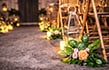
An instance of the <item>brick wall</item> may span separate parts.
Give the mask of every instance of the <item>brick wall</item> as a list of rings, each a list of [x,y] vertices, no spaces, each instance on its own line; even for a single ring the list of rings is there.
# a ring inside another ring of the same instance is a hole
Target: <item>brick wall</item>
[[[18,10],[18,0],[0,0],[0,10],[3,8],[1,7],[4,2],[6,4],[8,9],[9,9],[13,8]]]
[[[46,8],[49,4],[50,3],[56,3],[58,1],[56,0],[39,0],[39,9],[44,8]]]

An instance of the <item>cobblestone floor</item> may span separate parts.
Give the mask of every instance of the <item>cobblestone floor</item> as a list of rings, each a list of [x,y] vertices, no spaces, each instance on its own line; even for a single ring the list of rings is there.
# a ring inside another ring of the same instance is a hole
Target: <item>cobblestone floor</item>
[[[109,68],[109,64],[106,65],[106,67],[93,68],[84,66],[74,65],[62,64],[64,63],[60,62],[59,55],[58,57],[57,51],[56,49],[60,47],[54,47],[58,45],[56,44],[52,45],[57,41],[49,41],[44,38],[45,34],[44,32],[41,32],[37,26],[21,26],[23,27],[16,28],[12,31],[11,31],[8,33],[4,34],[0,34],[0,70],[108,70]]]

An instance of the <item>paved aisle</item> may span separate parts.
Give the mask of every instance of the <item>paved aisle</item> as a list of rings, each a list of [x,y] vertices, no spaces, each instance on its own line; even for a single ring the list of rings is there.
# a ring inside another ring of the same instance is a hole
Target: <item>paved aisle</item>
[[[52,45],[51,45],[50,41],[49,41],[45,39],[44,38],[45,33],[40,31],[39,31],[38,27],[34,26],[28,26],[26,27],[27,26],[23,27],[16,28],[12,31],[11,31],[8,33],[4,34],[0,34],[0,70],[107,70],[109,68],[109,64],[108,67],[98,68],[92,68],[76,65],[70,65],[64,64],[60,62],[59,58],[57,58],[57,54],[55,50],[54,51],[55,47]]]

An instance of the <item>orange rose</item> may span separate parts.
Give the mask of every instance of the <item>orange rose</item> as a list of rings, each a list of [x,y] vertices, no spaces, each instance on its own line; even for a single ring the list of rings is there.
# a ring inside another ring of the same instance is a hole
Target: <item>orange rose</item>
[[[86,60],[89,55],[86,50],[80,50],[78,54],[79,54],[79,60]]]

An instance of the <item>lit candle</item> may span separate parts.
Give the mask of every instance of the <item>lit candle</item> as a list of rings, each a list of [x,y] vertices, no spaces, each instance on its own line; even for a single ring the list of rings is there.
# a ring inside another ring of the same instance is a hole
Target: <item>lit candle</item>
[[[50,37],[51,36],[51,32],[47,32],[47,37]]]
[[[65,45],[65,41],[60,41],[60,50],[64,50]]]

